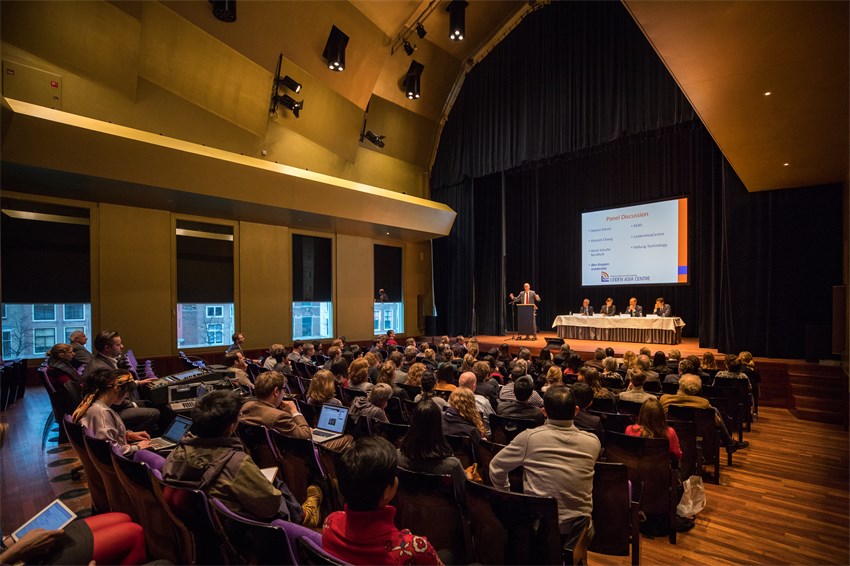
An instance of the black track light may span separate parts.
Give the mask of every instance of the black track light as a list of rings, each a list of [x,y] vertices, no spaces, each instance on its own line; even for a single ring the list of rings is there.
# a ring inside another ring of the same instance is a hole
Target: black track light
[[[329,70],[340,72],[344,70],[345,66],[345,51],[349,37],[333,24],[323,52],[323,57],[326,59]]]
[[[366,132],[361,137],[361,143],[365,139],[380,148],[385,147],[385,141],[384,143],[385,135],[378,135],[374,133],[371,130]]]
[[[408,99],[413,100],[419,99],[421,94],[420,83],[420,77],[425,66],[413,59],[403,81],[403,89]]]
[[[291,77],[287,75],[280,81],[283,86],[292,91],[298,94],[303,86]]]
[[[235,22],[237,18],[236,5],[236,0],[209,0],[212,5],[212,14],[218,19],[224,22],[230,23]]]
[[[414,52],[416,49],[416,47],[410,44],[406,39],[403,43],[403,46],[404,50],[408,56],[412,56]]]
[[[419,38],[422,39],[427,35],[427,32],[422,23],[417,23],[416,28],[416,32]]]
[[[285,93],[284,95],[276,97],[276,101],[289,110],[293,113],[296,118],[300,118],[300,112],[304,106],[304,100],[297,101]]]
[[[450,25],[449,36],[452,41],[460,41],[464,39],[465,29],[465,10],[468,4],[468,2],[464,0],[453,0],[446,9],[450,15]]]

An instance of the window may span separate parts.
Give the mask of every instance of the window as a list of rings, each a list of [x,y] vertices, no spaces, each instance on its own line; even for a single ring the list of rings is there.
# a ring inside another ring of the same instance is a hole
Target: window
[[[202,347],[224,345],[234,331],[235,325],[233,302],[234,298],[234,226],[215,224],[177,219],[176,228],[177,272],[177,343],[180,348]]]
[[[64,343],[70,343],[70,336],[73,332],[78,331],[86,332],[85,328],[81,326],[65,326],[64,329]]]
[[[292,236],[293,286],[293,340],[329,338],[333,336],[332,273],[332,242],[331,238],[313,237],[296,234]]]
[[[2,318],[5,319],[7,318],[6,310],[6,306],[5,303],[1,305],[0,306],[0,313],[2,313]]]
[[[34,304],[32,307],[32,321],[56,321],[55,305],[49,304]]]
[[[85,320],[85,306],[81,304],[65,304],[64,307],[64,320]]]
[[[12,351],[12,331],[8,330],[2,330],[2,355],[4,359],[14,358],[15,356]]]
[[[56,344],[56,328],[37,328],[33,330],[33,354],[37,356],[43,356],[51,348]]]
[[[219,323],[208,323],[207,326],[207,342],[210,344],[224,344],[223,324]]]
[[[404,333],[404,311],[402,282],[403,266],[402,247],[374,244],[374,252],[375,312],[375,324],[374,331],[376,335],[391,329],[398,333]]]

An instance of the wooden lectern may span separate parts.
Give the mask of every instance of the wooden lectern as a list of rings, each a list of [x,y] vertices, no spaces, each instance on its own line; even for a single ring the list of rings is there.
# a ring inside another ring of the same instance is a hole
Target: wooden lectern
[[[535,315],[536,305],[530,304],[517,304],[517,316],[518,334],[525,336],[529,336],[536,335],[535,320]]]

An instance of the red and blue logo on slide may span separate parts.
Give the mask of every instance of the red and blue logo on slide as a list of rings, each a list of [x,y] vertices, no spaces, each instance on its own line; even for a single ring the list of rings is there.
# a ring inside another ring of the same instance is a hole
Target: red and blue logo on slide
[[[604,282],[609,282],[609,276],[607,272],[603,271],[601,273],[601,281]]]

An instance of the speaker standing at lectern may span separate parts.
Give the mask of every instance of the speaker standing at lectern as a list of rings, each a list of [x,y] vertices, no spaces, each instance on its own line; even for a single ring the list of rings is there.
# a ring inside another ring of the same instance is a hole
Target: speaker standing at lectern
[[[525,338],[528,338],[528,333],[533,335],[532,339],[536,340],[537,327],[536,322],[537,307],[536,303],[542,299],[540,297],[535,291],[531,290],[529,283],[524,283],[523,290],[519,295],[509,294],[512,304],[519,305],[533,305],[532,328],[530,329],[526,329]],[[522,329],[520,329],[520,333],[522,333]]]

